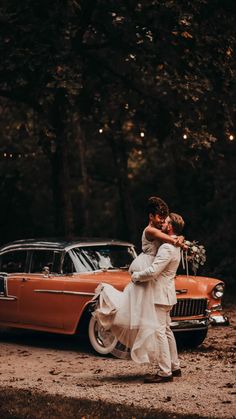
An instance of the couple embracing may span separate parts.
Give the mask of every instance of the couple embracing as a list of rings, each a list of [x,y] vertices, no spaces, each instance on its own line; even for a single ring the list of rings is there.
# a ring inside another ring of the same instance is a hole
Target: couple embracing
[[[174,279],[180,260],[180,248],[184,246],[184,238],[180,235],[184,226],[184,222],[181,216],[175,213],[170,213],[167,204],[158,197],[152,197],[148,199],[147,211],[149,222],[148,226],[144,229],[142,237],[142,252],[132,263],[129,269],[131,276],[131,281],[122,292],[110,285],[102,283],[97,287],[95,298],[98,298],[98,306],[93,314],[106,330],[110,330],[117,339],[118,343],[112,352],[115,356],[122,358],[130,358],[139,364],[156,362],[159,368],[155,376],[145,378],[144,383],[159,383],[172,381],[174,376],[181,376],[181,372],[175,339],[170,326],[170,312],[173,306],[177,302]]]

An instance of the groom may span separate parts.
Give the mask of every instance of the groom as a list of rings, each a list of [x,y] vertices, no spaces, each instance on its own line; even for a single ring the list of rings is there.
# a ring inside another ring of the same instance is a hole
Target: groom
[[[168,243],[165,243],[160,246],[154,261],[151,266],[140,272],[134,272],[132,275],[132,281],[137,284],[145,281],[153,280],[153,289],[155,301],[155,306],[157,321],[157,338],[159,350],[158,362],[159,366],[159,370],[155,376],[144,379],[144,383],[159,383],[173,381],[173,376],[181,376],[181,372],[175,339],[170,326],[171,319],[170,314],[173,305],[177,303],[174,280],[180,260],[180,248]],[[181,233],[184,226],[184,222],[181,216],[171,212],[167,217],[162,227],[162,231],[173,237],[175,237]]]

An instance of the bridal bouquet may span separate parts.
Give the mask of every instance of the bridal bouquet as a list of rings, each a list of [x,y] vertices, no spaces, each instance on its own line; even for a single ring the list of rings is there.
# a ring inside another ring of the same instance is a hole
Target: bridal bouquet
[[[188,248],[185,254],[186,260],[186,266],[189,262],[190,264],[192,269],[195,275],[196,275],[198,269],[200,265],[204,265],[206,261],[206,251],[203,245],[199,245],[197,241],[185,241],[185,243],[188,247]],[[188,271],[188,267],[187,265],[186,268]]]

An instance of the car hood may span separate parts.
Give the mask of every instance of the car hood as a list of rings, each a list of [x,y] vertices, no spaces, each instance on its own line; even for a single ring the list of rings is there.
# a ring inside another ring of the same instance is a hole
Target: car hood
[[[175,285],[177,294],[180,298],[181,295],[184,299],[186,297],[197,298],[201,297],[201,299],[203,295],[207,296],[207,294],[211,295],[210,294],[215,285],[224,281],[214,278],[200,276],[196,276],[178,275],[175,280]]]

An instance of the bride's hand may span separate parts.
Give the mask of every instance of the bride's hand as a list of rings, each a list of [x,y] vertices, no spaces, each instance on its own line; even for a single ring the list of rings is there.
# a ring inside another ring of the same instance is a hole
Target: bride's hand
[[[184,236],[180,235],[181,236],[177,236],[177,238],[175,240],[175,245],[181,247],[181,246],[184,242],[184,238],[185,240]]]
[[[188,246],[185,244],[185,240],[184,236],[177,236],[177,238],[175,240],[175,246],[180,247],[184,250],[188,250]]]

